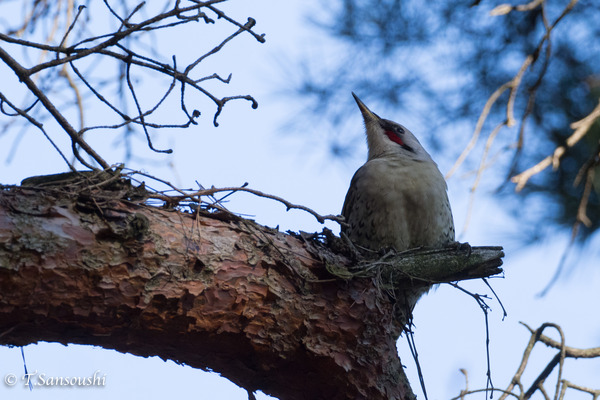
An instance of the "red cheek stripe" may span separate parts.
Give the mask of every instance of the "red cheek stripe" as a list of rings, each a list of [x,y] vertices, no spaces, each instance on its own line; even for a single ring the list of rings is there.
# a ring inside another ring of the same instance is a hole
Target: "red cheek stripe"
[[[396,143],[402,146],[404,146],[404,143],[400,137],[394,133],[390,131],[385,131],[386,136],[391,140]]]

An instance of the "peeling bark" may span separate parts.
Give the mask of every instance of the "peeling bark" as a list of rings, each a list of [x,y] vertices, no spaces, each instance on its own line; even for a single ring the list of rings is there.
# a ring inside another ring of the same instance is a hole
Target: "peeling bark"
[[[141,356],[157,356],[197,368],[214,370],[250,391],[259,390],[282,399],[414,399],[394,346],[402,328],[393,318],[393,304],[376,286],[374,277],[340,279],[331,274],[331,267],[350,268],[354,261],[330,249],[321,242],[287,234],[223,213],[188,213],[145,205],[126,189],[67,192],[55,188],[16,187],[0,190],[0,345],[25,345],[42,341],[95,345]]]

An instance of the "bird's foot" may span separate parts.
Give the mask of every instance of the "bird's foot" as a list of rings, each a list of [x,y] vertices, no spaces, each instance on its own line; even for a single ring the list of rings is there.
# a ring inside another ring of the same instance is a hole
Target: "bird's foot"
[[[467,242],[462,243],[457,241],[455,242],[450,243],[449,247],[457,250],[461,252],[466,252],[468,257],[470,256],[472,252],[472,248],[470,244]]]

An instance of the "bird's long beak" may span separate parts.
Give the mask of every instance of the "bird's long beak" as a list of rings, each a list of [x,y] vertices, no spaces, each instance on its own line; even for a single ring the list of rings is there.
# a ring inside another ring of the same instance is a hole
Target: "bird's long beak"
[[[369,110],[365,104],[358,98],[354,92],[352,92],[352,94],[363,116],[365,123],[369,122],[370,121],[376,121],[380,120],[380,117],[376,114]]]

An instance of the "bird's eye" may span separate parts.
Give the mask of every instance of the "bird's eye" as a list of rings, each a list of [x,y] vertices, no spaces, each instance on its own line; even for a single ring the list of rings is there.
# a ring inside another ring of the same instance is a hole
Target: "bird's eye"
[[[404,134],[405,132],[405,130],[401,127],[396,127],[396,129],[395,130],[397,134]]]

